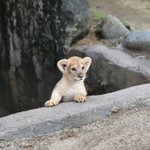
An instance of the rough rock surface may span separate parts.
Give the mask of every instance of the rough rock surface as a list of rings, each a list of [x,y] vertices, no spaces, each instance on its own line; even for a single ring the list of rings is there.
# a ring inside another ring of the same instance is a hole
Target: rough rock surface
[[[118,108],[118,110],[132,108],[137,105],[141,104],[146,105],[150,105],[150,94],[149,90],[150,88],[150,84],[141,85],[129,88],[108,94],[96,96],[89,96],[87,102],[83,103],[78,103],[72,102],[62,103],[54,107],[46,108],[41,108],[33,110],[17,113],[0,119],[0,139],[20,139],[32,137],[35,137],[39,135],[44,135],[57,130],[68,128],[79,127],[88,123],[90,123],[98,120],[102,120],[113,113],[113,108]]]
[[[43,101],[49,98],[51,91],[56,83],[59,77],[58,70],[56,66],[56,62],[61,58],[64,57],[64,51],[63,53],[65,43],[71,44],[69,43],[82,32],[87,31],[88,21],[88,11],[89,9],[87,0],[32,0],[28,1],[28,0],[23,1],[19,0],[7,0],[1,2],[0,9],[0,98],[1,100],[0,105],[1,105],[11,112],[14,112],[40,106],[43,105]],[[75,28],[74,32],[71,30]]]
[[[65,22],[64,22],[66,27],[65,30],[66,38],[65,36],[65,41],[66,45],[70,45],[70,44],[75,42],[81,38],[82,38],[88,33],[90,26],[90,10],[88,0],[62,0],[62,11]]]
[[[124,51],[122,51],[118,49],[113,49],[106,47],[102,45],[93,45],[89,47],[78,47],[73,49],[69,52],[69,56],[77,55],[80,56],[88,56],[92,58],[93,62],[88,74],[88,77],[86,83],[89,95],[90,94],[100,94],[106,92],[111,92],[115,90],[121,89],[141,84],[150,82],[150,63],[149,59],[145,59],[145,58],[141,59],[138,57],[134,57]]]
[[[141,51],[145,51],[150,52],[150,31],[134,31],[130,33],[122,42],[122,44],[124,47],[125,48],[132,51],[135,50],[141,52]]]
[[[117,17],[110,15],[108,16],[104,19],[104,20],[102,24],[102,34],[104,38],[109,39],[118,39],[123,38],[130,33],[130,32]]]

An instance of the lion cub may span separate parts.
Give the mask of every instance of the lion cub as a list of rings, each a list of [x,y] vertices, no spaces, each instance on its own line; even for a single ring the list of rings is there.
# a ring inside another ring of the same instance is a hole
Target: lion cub
[[[53,90],[50,100],[49,100],[45,102],[45,106],[50,107],[48,106],[53,106],[59,104],[60,101],[65,98],[69,99],[72,98],[77,102],[81,102],[81,103],[86,101],[86,97],[87,93],[84,84],[84,80],[86,76],[86,74],[92,62],[92,59],[89,57],[82,58],[75,56],[74,56],[67,59],[63,59],[59,61],[58,61],[57,65],[59,69],[63,74],[63,75],[62,79],[58,82]]]

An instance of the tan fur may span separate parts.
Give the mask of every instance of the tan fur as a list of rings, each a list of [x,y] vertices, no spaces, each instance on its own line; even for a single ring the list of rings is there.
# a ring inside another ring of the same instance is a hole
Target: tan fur
[[[59,104],[59,103],[62,99],[63,98],[68,99],[72,98],[77,102],[85,102],[87,93],[84,84],[84,80],[86,76],[86,74],[92,62],[91,58],[89,57],[82,58],[75,56],[73,57],[68,58],[70,59],[63,59],[59,61],[58,61],[57,65],[59,69],[63,74],[63,75],[62,79],[58,82],[53,90],[50,100],[49,100],[45,102],[45,106],[50,107],[48,106],[53,106]]]

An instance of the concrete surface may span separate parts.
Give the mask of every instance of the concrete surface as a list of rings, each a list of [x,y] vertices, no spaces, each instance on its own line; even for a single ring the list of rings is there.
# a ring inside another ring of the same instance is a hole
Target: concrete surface
[[[89,96],[87,102],[82,104],[80,103],[70,102],[66,103],[62,103],[55,107],[34,109],[35,110],[26,111],[14,114],[0,119],[0,139],[19,139],[26,138],[35,137],[39,135],[44,135],[49,133],[55,131],[67,128],[78,127],[98,120],[102,120],[106,117],[110,115],[116,110],[126,109],[131,108],[139,104],[150,105],[150,84],[145,84],[133,87],[115,92],[109,94],[94,96]]]

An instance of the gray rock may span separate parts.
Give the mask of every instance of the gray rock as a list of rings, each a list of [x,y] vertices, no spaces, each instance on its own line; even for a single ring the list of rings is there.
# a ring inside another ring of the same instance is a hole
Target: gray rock
[[[5,145],[1,143],[0,142],[0,147],[1,149],[6,147],[5,146]]]
[[[50,92],[58,79],[58,72],[56,68],[56,62],[59,58],[63,57],[63,47],[65,39],[65,29],[61,5],[60,1],[58,0],[52,2],[52,0],[47,1],[41,0],[34,0],[22,2],[23,1],[17,1],[12,0],[8,1],[3,1],[0,6],[1,10],[1,17],[0,28],[2,44],[3,44],[3,49],[0,49],[0,58],[1,62],[0,67],[0,90],[2,93],[2,100],[1,104],[11,112],[14,112],[40,106],[43,99],[47,99],[50,95],[49,91]]]
[[[130,32],[117,17],[110,15],[109,16],[108,15],[104,21],[103,20],[102,27],[102,33],[104,38],[109,39],[121,39],[128,35]]]
[[[150,84],[141,85],[133,87],[115,92],[108,94],[96,96],[89,96],[86,103],[80,103],[70,102],[66,103],[62,103],[54,107],[46,108],[41,108],[22,112],[11,115],[6,117],[0,118],[0,139],[8,139],[6,140],[15,139],[22,139],[39,136],[40,135],[44,135],[51,132],[67,128],[79,127],[88,123],[90,123],[98,120],[102,120],[113,113],[112,110],[114,107],[119,108],[119,110],[124,109],[130,109],[140,104],[145,105],[145,101],[148,106],[150,103],[150,94],[149,90],[150,88]]]
[[[65,40],[66,45],[71,45],[69,44],[73,43],[82,38],[88,33],[90,26],[90,10],[88,0],[62,0],[62,9],[63,15],[65,22],[66,29],[65,30],[66,37]]]
[[[132,51],[134,50],[139,51],[145,51],[150,52],[150,31],[133,31],[135,32],[131,32],[122,42],[122,44],[124,47],[125,48]]]
[[[141,84],[150,82],[150,60],[148,59],[141,59],[137,57],[134,57],[124,51],[121,51],[117,49],[111,49],[101,45],[92,45],[94,46],[86,47],[82,47],[76,48],[71,50],[68,55],[71,56],[75,55],[80,56],[87,56],[91,57],[93,61],[90,69],[88,73],[88,78],[87,76],[86,84],[88,91],[89,94],[100,94],[110,92],[121,89]]]
[[[82,33],[87,31],[88,26],[89,10],[88,4],[87,0],[47,0],[49,1],[41,0],[32,0],[23,2],[23,1],[10,0],[8,1],[2,1],[0,7],[0,97],[1,101],[0,104],[8,110],[8,111],[13,112],[29,109],[43,105],[44,101],[48,99],[53,88],[56,83],[60,78],[60,74],[57,69],[56,64],[59,59],[64,57],[64,52],[63,52],[65,44],[69,44]]]
[[[118,113],[120,110],[120,108],[116,106],[115,106],[110,110],[114,113]]]

